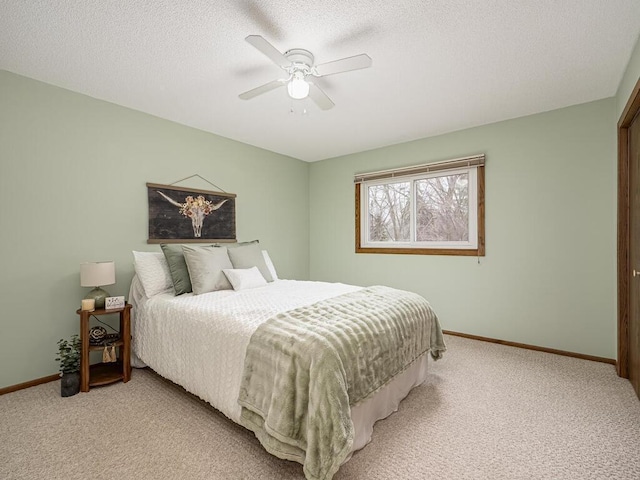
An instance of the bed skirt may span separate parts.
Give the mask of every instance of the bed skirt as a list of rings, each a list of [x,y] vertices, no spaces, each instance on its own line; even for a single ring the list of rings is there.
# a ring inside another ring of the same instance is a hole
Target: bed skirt
[[[364,447],[370,442],[375,422],[385,418],[397,411],[399,404],[409,393],[415,387],[423,383],[427,376],[429,352],[416,359],[406,370],[399,374],[372,396],[355,406],[351,407],[351,416],[354,426],[354,439],[352,453]],[[351,455],[345,461],[349,459]]]

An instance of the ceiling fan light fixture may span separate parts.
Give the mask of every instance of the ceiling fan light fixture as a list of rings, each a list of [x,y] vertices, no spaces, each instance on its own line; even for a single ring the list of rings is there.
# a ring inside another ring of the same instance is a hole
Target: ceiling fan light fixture
[[[275,64],[288,74],[288,78],[275,80],[240,94],[239,99],[247,100],[275,89],[286,84],[288,95],[293,99],[303,99],[308,97],[322,110],[328,110],[335,106],[333,102],[315,81],[307,82],[307,77],[321,77],[371,67],[373,61],[367,54],[361,54],[316,65],[313,54],[308,50],[297,48],[288,50],[283,54],[260,35],[249,35],[244,39],[250,44],[266,56]]]
[[[290,97],[294,99],[305,99],[309,94],[310,85],[305,81],[303,72],[295,72],[290,80],[287,85],[287,90]]]

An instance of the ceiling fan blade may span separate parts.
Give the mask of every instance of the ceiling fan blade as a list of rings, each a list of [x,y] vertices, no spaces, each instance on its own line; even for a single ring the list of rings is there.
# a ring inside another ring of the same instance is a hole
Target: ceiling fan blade
[[[323,90],[314,83],[308,82],[310,86],[309,93],[309,97],[316,103],[319,108],[323,110],[327,110],[331,109],[334,105],[333,101],[329,98]]]
[[[239,95],[239,99],[247,100],[275,89],[285,84],[287,80],[275,80],[268,83],[255,88],[245,92]]]
[[[289,60],[280,52],[272,45],[260,35],[249,35],[244,39],[249,43],[274,62],[274,63],[282,68],[287,67],[292,64],[290,60]]]
[[[360,69],[367,68],[372,65],[372,60],[366,53],[333,61],[318,65],[315,68],[318,77]]]

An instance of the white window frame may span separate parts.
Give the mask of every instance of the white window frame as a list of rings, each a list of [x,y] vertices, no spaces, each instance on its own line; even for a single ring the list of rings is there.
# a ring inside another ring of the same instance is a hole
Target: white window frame
[[[467,167],[420,174],[416,175],[361,182],[362,191],[361,196],[361,244],[361,248],[404,248],[427,249],[478,249],[478,234],[477,167]],[[469,210],[468,241],[415,241],[416,235],[417,202],[415,195],[415,181],[451,175],[462,174],[468,174],[469,202]],[[370,241],[369,216],[369,187],[379,185],[392,184],[394,183],[409,183],[410,187],[411,212],[410,219],[410,241],[406,242],[390,241]]]

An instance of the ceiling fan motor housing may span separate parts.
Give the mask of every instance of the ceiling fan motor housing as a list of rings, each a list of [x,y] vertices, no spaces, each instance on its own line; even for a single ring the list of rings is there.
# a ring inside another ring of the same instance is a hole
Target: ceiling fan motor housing
[[[314,57],[312,53],[307,50],[303,49],[291,49],[284,53],[285,57],[292,62],[291,70],[293,74],[293,71],[303,71],[306,75],[311,73],[314,62]]]

